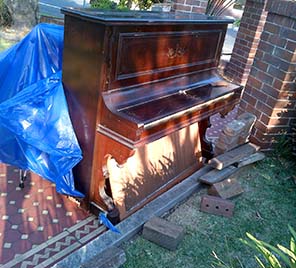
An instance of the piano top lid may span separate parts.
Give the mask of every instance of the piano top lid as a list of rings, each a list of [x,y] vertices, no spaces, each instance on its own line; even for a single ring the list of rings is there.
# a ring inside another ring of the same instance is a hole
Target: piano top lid
[[[94,21],[105,24],[114,23],[124,22],[141,23],[157,24],[161,23],[180,24],[188,23],[201,24],[215,24],[219,23],[224,24],[229,24],[234,22],[234,20],[226,18],[220,17],[210,16],[203,14],[192,13],[176,12],[165,12],[143,11],[121,11],[103,10],[91,8],[82,8],[62,7],[61,12],[67,15],[78,17],[88,20]]]

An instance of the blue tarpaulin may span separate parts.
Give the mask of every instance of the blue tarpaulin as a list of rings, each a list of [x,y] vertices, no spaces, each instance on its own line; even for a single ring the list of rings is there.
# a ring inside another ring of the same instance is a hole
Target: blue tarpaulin
[[[47,24],[39,24],[21,41],[0,55],[0,161],[24,169],[30,170],[56,184],[56,190],[60,193],[80,197],[84,195],[75,189],[72,169],[82,158],[82,154],[71,123],[62,84],[61,78],[64,28],[62,26]]]

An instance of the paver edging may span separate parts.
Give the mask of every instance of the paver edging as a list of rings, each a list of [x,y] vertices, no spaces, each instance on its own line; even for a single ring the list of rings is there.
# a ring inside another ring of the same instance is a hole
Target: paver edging
[[[210,168],[205,166],[174,187],[155,199],[138,211],[133,214],[129,217],[121,222],[116,227],[121,231],[121,235],[113,232],[109,230],[77,250],[53,266],[55,268],[77,267],[82,264],[88,261],[108,248],[114,246],[119,246],[120,244],[129,240],[141,230],[143,224],[155,216],[160,216],[171,209],[175,206],[183,201],[193,193],[200,189],[200,183],[197,182],[198,177],[208,172]]]

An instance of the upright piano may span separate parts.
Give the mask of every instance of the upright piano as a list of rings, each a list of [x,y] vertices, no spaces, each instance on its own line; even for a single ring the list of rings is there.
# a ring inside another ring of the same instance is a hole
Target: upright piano
[[[227,27],[231,20],[199,14],[144,12],[139,11],[127,12],[103,11],[91,9],[82,9],[62,8],[65,18],[63,66],[63,81],[72,122],[83,153],[83,161],[74,168],[76,187],[86,195],[84,204],[91,207],[97,207],[108,212],[119,211],[121,220],[126,217],[160,194],[198,170],[203,165],[203,158],[212,158],[212,147],[205,137],[211,115],[218,113],[227,114],[239,101],[242,88],[223,79],[217,71]]]

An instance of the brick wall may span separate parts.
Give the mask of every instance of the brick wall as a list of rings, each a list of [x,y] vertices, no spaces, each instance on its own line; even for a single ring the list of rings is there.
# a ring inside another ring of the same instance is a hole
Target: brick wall
[[[258,119],[255,125],[254,132],[252,138],[253,142],[260,145],[262,148],[267,149],[271,148],[274,141],[284,132],[291,132],[291,124],[296,123],[296,1],[278,0],[269,0],[266,7],[268,13],[256,54],[254,62],[249,75],[239,109],[240,112],[247,111],[255,113]]]
[[[203,13],[205,12],[208,0],[172,0],[173,4],[172,9],[177,11],[199,13]]]
[[[260,38],[264,25],[266,17],[266,13],[264,10],[266,4],[266,0],[246,0],[243,16],[242,15],[240,26],[234,46],[231,57],[230,61],[227,65],[225,71],[225,75],[231,80],[239,84],[245,85],[251,68]]]

